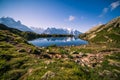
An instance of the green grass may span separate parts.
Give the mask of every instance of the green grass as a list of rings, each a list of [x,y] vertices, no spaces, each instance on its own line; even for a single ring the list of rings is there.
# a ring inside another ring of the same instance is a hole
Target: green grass
[[[93,50],[84,48],[80,48],[79,50],[78,48],[78,52],[87,53],[92,53]]]
[[[119,66],[120,62],[120,53],[115,53],[109,56],[106,56],[105,60],[102,62],[101,67],[100,67],[95,71],[98,71],[100,74],[100,79],[103,80],[119,80],[120,76],[119,77],[120,73],[120,64]]]
[[[23,51],[27,49],[22,47],[21,48],[21,49],[25,49],[21,52],[17,52],[16,48],[8,43],[1,43],[2,46],[6,46],[4,47],[0,47],[2,48],[0,51],[0,73],[1,71],[0,75],[1,75],[0,79],[10,79],[8,80],[15,79],[19,79],[24,80],[22,79],[29,80],[39,80],[49,71],[54,73],[54,75],[53,77],[49,77],[49,80],[106,80],[115,79],[117,80],[119,77],[119,67],[115,65],[110,65],[108,59],[110,59],[114,60],[118,62],[120,61],[119,59],[120,55],[119,53],[116,53],[110,56],[107,56],[105,60],[101,65],[100,67],[92,68],[87,67],[83,67],[76,63],[68,59],[69,60],[59,59],[41,59],[37,58],[34,54],[36,53],[30,54]],[[76,48],[74,47],[69,50],[68,48],[57,48],[51,47],[44,50],[42,51],[49,49],[52,51],[59,52],[59,53],[69,55],[70,52],[72,51],[76,51],[86,53],[91,53],[92,50],[86,47],[87,48]],[[36,49],[37,51],[37,48],[35,48],[29,45],[31,49]],[[28,47],[28,45],[24,45],[23,43],[24,47]],[[107,76],[102,76],[102,75],[106,75]],[[109,75],[106,73],[110,73]],[[41,53],[43,54],[45,52]],[[99,74],[100,72],[101,74],[101,75]],[[116,74],[117,76],[117,77],[115,76]],[[104,70],[104,74],[103,72]],[[11,47],[8,47],[9,46]],[[13,75],[15,76],[12,76]]]

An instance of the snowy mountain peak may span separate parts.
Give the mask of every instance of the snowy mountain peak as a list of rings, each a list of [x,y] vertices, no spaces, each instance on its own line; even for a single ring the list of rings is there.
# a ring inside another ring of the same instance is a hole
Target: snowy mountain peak
[[[45,29],[41,28],[39,28],[31,27],[31,29],[35,32],[39,33],[40,34],[69,34],[77,36],[80,34],[82,33],[77,30],[69,28],[61,28],[49,27]]]
[[[39,28],[41,27],[37,28],[39,27],[30,27],[30,29],[36,33],[40,34],[44,32],[45,29],[43,28]]]
[[[32,27],[28,28],[28,27],[22,24],[20,20],[16,21],[12,18],[10,17],[3,17],[1,18],[0,19],[0,23],[4,24],[9,27],[18,29],[22,31],[34,31],[35,33],[44,34],[42,33],[47,34],[69,34],[77,36],[80,34],[82,33],[77,30],[69,28],[59,28],[53,27],[49,27],[46,29],[42,28]]]
[[[19,20],[16,22],[19,24],[21,24],[21,21]]]
[[[3,17],[1,18],[0,19],[0,23],[4,24],[9,27],[18,29],[22,31],[33,31],[26,26],[20,23],[22,22],[18,20],[19,21],[15,21],[13,18],[9,17]]]

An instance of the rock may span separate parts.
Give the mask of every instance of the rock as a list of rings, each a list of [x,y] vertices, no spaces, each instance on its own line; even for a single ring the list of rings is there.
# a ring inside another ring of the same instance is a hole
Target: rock
[[[18,50],[18,52],[26,52],[26,50],[25,49],[22,49]]]
[[[73,51],[69,54],[79,54],[77,51]]]
[[[69,58],[63,58],[64,61],[69,60]]]
[[[94,67],[98,64],[96,63],[94,63],[93,62],[92,67]]]
[[[51,63],[54,63],[54,61],[52,60],[48,60],[43,62],[48,65]]]
[[[49,53],[50,51],[51,50],[47,49],[46,52]]]
[[[68,56],[64,54],[63,53],[62,58],[68,58]]]
[[[27,49],[27,52],[30,53],[31,52],[31,48]]]
[[[57,53],[53,52],[47,52],[48,54],[55,55]]]
[[[31,67],[28,71],[29,74],[31,74],[33,70]]]
[[[82,58],[82,55],[76,55],[76,58]]]
[[[53,59],[52,58],[52,56],[48,54],[43,54],[43,56],[42,54],[43,58]]]
[[[97,36],[94,34],[90,36],[89,39],[91,39]]]
[[[41,54],[41,50],[39,49],[32,49],[31,48],[30,53],[35,54]]]
[[[79,55],[83,55],[83,53],[81,52],[79,52]]]
[[[59,54],[56,54],[55,57],[56,58],[60,59],[61,58],[63,57]]]
[[[47,69],[47,66],[43,67],[46,69]]]
[[[55,73],[51,71],[47,71],[41,78],[43,80],[48,80],[56,75],[55,74]]]
[[[103,73],[104,77],[105,75],[108,76],[112,76],[112,73],[109,71],[108,70],[104,70]]]
[[[61,70],[65,69],[63,68],[65,67],[61,67]]]
[[[84,56],[77,54],[72,54],[71,56],[74,58],[82,58]]]
[[[76,58],[76,55],[74,54],[70,55],[74,58]]]
[[[80,63],[81,61],[78,59],[74,60],[76,63]]]
[[[14,41],[9,41],[9,43],[11,43],[13,45],[15,45],[19,43]]]
[[[83,53],[81,52],[80,51],[79,56],[84,57],[86,57],[88,53]]]

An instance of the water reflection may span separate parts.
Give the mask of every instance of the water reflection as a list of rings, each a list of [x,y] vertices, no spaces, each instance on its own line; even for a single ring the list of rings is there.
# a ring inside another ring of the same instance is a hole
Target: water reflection
[[[87,44],[87,41],[82,40],[78,38],[70,37],[49,37],[45,38],[39,38],[28,42],[31,43],[37,46],[41,46],[44,47],[49,46],[54,44],[58,46],[67,46],[76,45]]]
[[[78,38],[70,37],[52,37],[48,38],[39,38],[35,40],[46,41],[72,41],[77,39]]]

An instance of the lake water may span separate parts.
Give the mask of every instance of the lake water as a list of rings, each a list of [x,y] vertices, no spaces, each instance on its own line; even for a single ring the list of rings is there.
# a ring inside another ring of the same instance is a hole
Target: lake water
[[[76,46],[86,44],[89,42],[79,39],[80,38],[68,37],[48,37],[46,38],[40,38],[29,41],[29,43],[31,43],[36,46],[43,47],[52,46],[50,45],[63,46],[74,46],[72,45]]]

